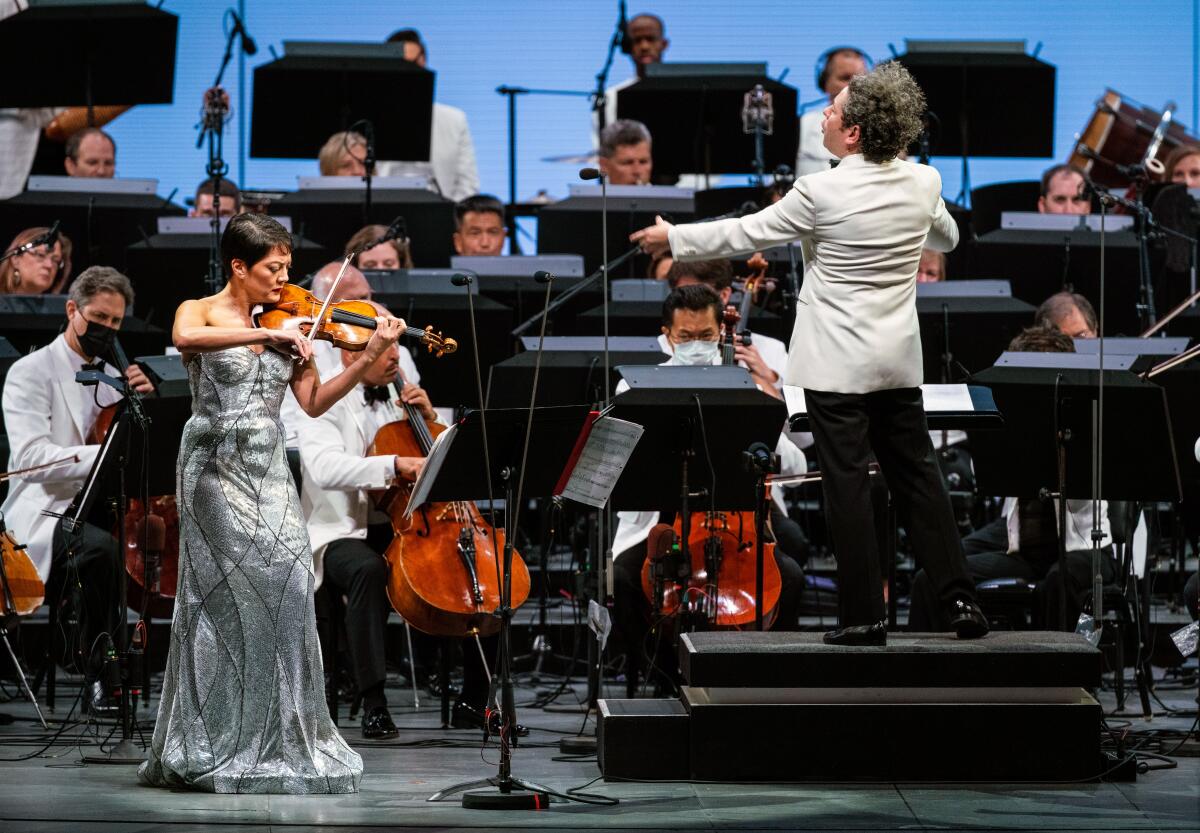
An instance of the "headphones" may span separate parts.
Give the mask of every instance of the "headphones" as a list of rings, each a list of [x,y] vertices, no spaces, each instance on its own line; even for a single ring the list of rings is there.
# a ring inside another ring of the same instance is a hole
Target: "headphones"
[[[873,65],[873,61],[867,53],[857,47],[846,45],[840,45],[828,49],[819,55],[814,66],[814,73],[817,92],[824,94],[826,81],[828,77],[830,60],[835,55],[842,52],[852,52],[860,56],[866,63],[869,70]]]

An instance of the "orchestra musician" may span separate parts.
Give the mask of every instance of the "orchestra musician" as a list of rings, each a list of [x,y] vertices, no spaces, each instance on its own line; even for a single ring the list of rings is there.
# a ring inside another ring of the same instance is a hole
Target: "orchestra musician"
[[[35,247],[0,263],[0,294],[60,294],[70,281],[73,245],[67,236],[58,231],[56,240]],[[5,255],[45,235],[50,230],[45,227],[32,227],[19,232],[5,251]]]
[[[175,612],[157,722],[148,758],[139,769],[139,778],[154,786],[182,786],[209,792],[342,793],[357,791],[363,763],[338,732],[328,713],[314,609],[314,572],[312,550],[295,483],[289,474],[279,416],[280,403],[288,387],[307,416],[319,417],[354,389],[379,357],[396,343],[406,326],[402,320],[379,315],[362,349],[343,371],[323,382],[312,358],[311,342],[299,326],[255,327],[252,312],[281,298],[291,263],[292,236],[274,218],[245,212],[230,219],[221,238],[221,257],[228,283],[215,295],[182,303],[171,334],[189,374],[193,412],[182,433],[177,466],[180,553]]]
[[[643,123],[632,120],[619,120],[611,123],[600,132],[599,169],[607,178],[608,185],[645,185],[651,182],[653,164],[651,150],[652,135]]]
[[[361,251],[356,258],[357,266],[363,270],[387,270],[408,269],[413,267],[410,242],[405,238],[392,238],[380,244]],[[344,248],[343,258],[385,235],[388,229],[383,226],[375,224],[363,227],[348,240]],[[370,287],[366,283],[365,278],[359,273],[352,283],[355,299],[370,300]],[[321,270],[321,281],[332,280],[336,273],[330,274],[328,265]],[[347,300],[345,278],[343,278],[342,290],[339,294]],[[324,298],[326,293],[322,291],[317,295]]]
[[[816,82],[816,87],[824,93],[831,104],[852,78],[866,73],[868,69],[866,53],[854,47],[846,46],[829,49],[818,59]],[[796,164],[796,174],[800,176],[829,169],[830,165],[836,158],[824,147],[822,132],[823,108],[812,108],[802,115],[799,126],[799,143]]]
[[[1188,189],[1200,188],[1200,145],[1194,144],[1182,144],[1172,150],[1165,163],[1164,180],[1171,183],[1184,184]]]
[[[361,732],[365,739],[393,738],[398,732],[386,705],[385,628],[390,607],[386,593],[388,565],[381,555],[393,537],[386,516],[376,516],[368,490],[384,490],[399,480],[414,480],[424,464],[423,457],[364,456],[382,425],[407,418],[403,408],[397,406],[387,387],[400,375],[400,347],[393,344],[380,354],[362,377],[357,387],[317,418],[302,417],[296,427],[302,474],[301,504],[308,527],[317,582],[327,581],[346,599],[345,630],[358,694],[362,702]],[[431,420],[438,419],[425,392],[414,384],[405,384],[400,396]],[[333,348],[342,368],[350,366],[357,358],[355,353]]]
[[[455,230],[452,240],[455,252],[460,255],[483,256],[498,256],[502,253],[506,235],[504,205],[496,197],[486,194],[475,194],[457,203],[455,207]]]
[[[1058,559],[1059,539],[1057,500],[1023,499],[1006,497],[1000,520],[969,536],[968,572],[974,583],[993,578],[1016,577],[1039,583],[1034,605],[1033,626],[1037,629],[1058,629],[1060,597],[1056,582],[1060,580]],[[1067,623],[1072,626],[1078,618],[1084,599],[1091,590],[1092,572],[1092,501],[1068,499],[1066,509]],[[921,632],[950,630],[928,576],[923,569],[915,574],[912,586],[909,628]],[[1037,325],[1026,329],[1009,344],[1008,350],[1016,352],[1075,352],[1073,339],[1053,327]],[[1103,535],[1101,569],[1105,584],[1115,581],[1117,569],[1113,559],[1107,501],[1101,501],[1100,512]]]
[[[321,176],[365,176],[366,138],[355,131],[340,131],[330,135],[318,153],[319,172]]]
[[[1072,338],[1097,338],[1099,326],[1095,310],[1087,298],[1080,294],[1071,292],[1059,292],[1046,299],[1035,312],[1034,325],[1052,327]]]
[[[89,439],[102,407],[116,402],[120,395],[104,385],[87,391],[74,379],[77,372],[105,359],[134,297],[128,278],[110,267],[94,266],[83,271],[72,285],[66,308],[66,328],[53,342],[17,360],[8,371],[2,395],[4,422],[10,443],[9,470],[23,469],[62,459],[67,463],[13,480],[1,510],[8,528],[26,550],[46,585],[48,602],[60,605],[59,622],[79,621],[79,634],[71,635],[72,651],[88,678],[84,710],[104,714],[116,708],[95,676],[100,671],[95,656],[102,655],[107,644],[98,637],[110,631],[116,614],[115,581],[124,574],[113,535],[89,523],[68,534],[56,517],[69,507],[93,465],[100,446]],[[131,364],[125,375],[129,386],[140,393],[150,393],[154,388],[140,368]]]
[[[617,93],[645,76],[647,66],[662,62],[663,55],[670,43],[665,34],[665,23],[657,14],[641,13],[629,19],[626,25],[625,36],[621,49],[628,54],[635,70],[635,75],[605,89],[604,121],[600,124],[598,112],[593,116],[593,141],[597,143],[599,133],[604,127],[617,122]]]
[[[213,179],[209,178],[200,183],[195,194],[193,207],[189,212],[188,217],[213,217],[215,212],[219,217],[230,217],[240,213],[243,209],[240,190],[232,180],[223,177],[220,181],[219,194],[215,211],[213,194],[215,184]]]
[[[652,527],[661,520],[659,512],[619,512],[613,547],[614,625],[621,634],[627,651],[626,678],[630,697],[636,693],[644,653],[657,653],[646,649],[645,642],[651,626],[651,607],[643,592],[641,575],[647,555],[647,540]],[[662,333],[671,356],[664,366],[716,365],[721,363],[718,341],[723,304],[714,291],[703,284],[687,284],[672,290],[663,304]],[[781,630],[792,630],[797,627],[799,602],[803,587],[803,573],[799,563],[780,546],[775,547],[775,556],[782,582],[775,627]],[[780,436],[776,449],[781,458],[781,474],[803,474],[807,469],[804,453],[786,437]],[[660,650],[668,646],[660,645],[656,662],[665,662],[664,673],[670,675],[675,669],[673,662]],[[615,390],[618,395],[629,387],[622,379]]]
[[[98,127],[87,127],[71,135],[66,142],[64,164],[67,175],[73,177],[98,178],[113,178],[115,174],[115,140],[107,133]]]
[[[743,254],[795,240],[803,242],[806,268],[784,382],[803,387],[822,472],[826,516],[838,562],[839,628],[824,637],[830,644],[884,644],[886,638],[879,551],[868,482],[871,454],[877,459],[918,554],[960,639],[983,636],[989,627],[974,598],[951,505],[929,437],[920,388],[922,367],[915,301],[916,272],[923,246],[950,251],[958,241],[958,229],[944,205],[938,171],[896,158],[920,132],[925,97],[907,70],[894,61],[852,79],[824,111],[823,145],[842,162],[834,169],[799,177],[787,197],[751,216],[676,226],[662,220],[630,237],[650,253],[669,249],[677,261]]]
[[[460,109],[434,101],[431,122],[430,157],[428,161],[379,161],[376,172],[380,175],[389,176],[416,174],[429,176],[432,188],[450,200],[459,201],[479,191],[479,181],[474,144],[466,114]],[[426,67],[428,50],[417,29],[400,29],[387,38],[387,43],[403,43],[404,57],[422,68]]]
[[[1067,164],[1060,164],[1051,167],[1043,173],[1040,184],[1040,194],[1037,204],[1038,213],[1084,215],[1091,213],[1091,200],[1086,191],[1084,175],[1078,168]]]
[[[946,255],[942,252],[927,248],[923,248],[918,266],[917,277],[917,283],[933,283],[947,280],[946,267]]]

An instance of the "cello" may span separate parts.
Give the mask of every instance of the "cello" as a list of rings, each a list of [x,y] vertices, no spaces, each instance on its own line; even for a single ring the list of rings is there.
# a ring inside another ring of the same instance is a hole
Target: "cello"
[[[474,502],[429,503],[420,507],[407,520],[405,516],[413,485],[405,483],[376,494],[378,508],[389,516],[394,538],[384,554],[389,566],[387,593],[393,608],[418,630],[435,636],[460,637],[473,633],[488,636],[499,631],[501,621],[493,614],[499,606],[502,581],[497,555],[505,545],[505,534],[486,522]],[[407,419],[382,425],[367,452],[367,456],[388,455],[427,458],[436,438],[446,427],[425,419],[416,406],[402,402]],[[519,607],[530,593],[530,575],[522,558],[514,549],[512,565],[512,607]],[[403,380],[399,378],[392,384],[399,399]]]
[[[754,513],[749,511],[723,511],[711,510],[693,512],[685,529],[681,516],[676,518],[672,527],[657,526],[648,540],[648,556],[642,570],[642,587],[655,612],[664,616],[672,616],[683,610],[702,620],[708,628],[738,628],[754,624],[756,609],[755,595],[757,573],[755,556],[756,538]],[[774,619],[782,587],[781,575],[774,557],[774,542],[764,542],[763,577],[764,626],[769,628]],[[735,344],[749,342],[749,334],[736,332],[741,314],[730,305],[725,311],[721,334],[722,365],[732,366],[735,362]],[[679,564],[682,556],[679,541],[686,539],[690,564]]]

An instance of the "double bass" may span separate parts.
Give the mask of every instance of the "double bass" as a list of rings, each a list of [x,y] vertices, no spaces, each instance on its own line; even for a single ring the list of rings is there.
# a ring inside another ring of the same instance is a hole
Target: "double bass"
[[[498,557],[505,544],[504,532],[487,523],[474,502],[427,503],[405,519],[413,484],[402,484],[377,495],[377,506],[390,517],[394,538],[384,554],[389,566],[387,593],[393,608],[418,630],[436,636],[460,637],[473,633],[488,635],[498,632],[501,622],[493,613],[498,609],[503,578]],[[414,405],[402,403],[407,419],[382,425],[367,452],[367,456],[388,455],[426,458],[444,426],[426,419]],[[520,554],[513,550],[511,604],[518,608],[530,593],[530,574]],[[392,384],[398,399],[404,382],[400,379]]]
[[[683,610],[691,612],[712,628],[740,628],[754,624],[756,616],[756,537],[754,512],[710,510],[691,512],[686,527],[682,517],[677,517],[672,528],[663,524],[653,529],[648,544],[648,556],[642,570],[642,588],[657,615],[672,616]],[[774,621],[782,586],[781,574],[774,558],[774,542],[764,542],[763,577],[764,628]],[[734,365],[736,343],[749,343],[749,334],[736,332],[741,314],[731,305],[725,311],[721,334],[722,365]],[[687,540],[688,564],[681,563],[682,550],[679,541]]]

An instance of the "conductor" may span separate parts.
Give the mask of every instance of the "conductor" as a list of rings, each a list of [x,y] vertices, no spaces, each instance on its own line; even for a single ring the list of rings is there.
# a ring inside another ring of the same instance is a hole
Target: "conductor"
[[[949,499],[929,439],[921,392],[922,358],[915,302],[916,275],[923,247],[949,252],[958,243],[958,231],[941,198],[941,180],[936,170],[896,158],[919,134],[925,97],[911,75],[900,64],[889,62],[853,79],[824,111],[823,144],[840,161],[836,168],[797,178],[793,189],[777,203],[744,218],[675,226],[660,219],[630,237],[651,255],[668,251],[678,261],[742,255],[799,239],[806,264],[784,382],[803,387],[821,468],[826,517],[838,563],[839,628],[825,635],[828,644],[878,645],[887,643],[880,561],[868,481],[871,456],[878,461],[923,568],[932,581],[951,626],[961,639],[985,636],[988,623],[975,601]]]

